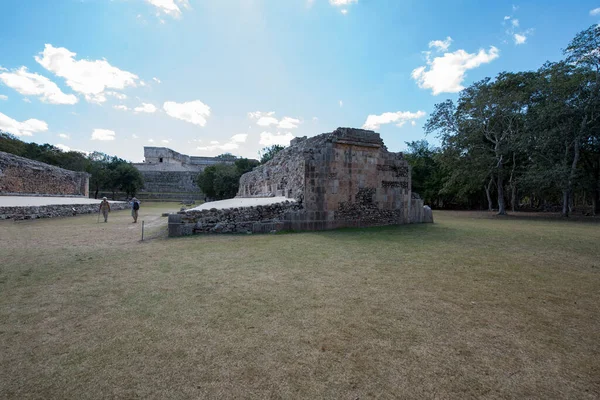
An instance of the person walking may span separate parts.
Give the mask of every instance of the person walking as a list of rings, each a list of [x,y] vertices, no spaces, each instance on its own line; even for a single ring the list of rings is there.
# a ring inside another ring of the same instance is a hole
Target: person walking
[[[137,223],[138,216],[138,212],[140,207],[140,202],[137,198],[133,197],[130,202],[132,211],[133,223]]]
[[[110,211],[110,205],[106,197],[103,197],[103,199],[101,203],[100,204],[99,213],[100,211],[103,215],[105,224],[107,222],[108,214]]]

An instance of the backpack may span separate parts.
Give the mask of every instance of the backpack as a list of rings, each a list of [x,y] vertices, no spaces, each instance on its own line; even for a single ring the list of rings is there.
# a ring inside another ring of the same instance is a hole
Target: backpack
[[[135,201],[137,202],[134,202],[133,206],[133,210],[139,210],[139,202]]]

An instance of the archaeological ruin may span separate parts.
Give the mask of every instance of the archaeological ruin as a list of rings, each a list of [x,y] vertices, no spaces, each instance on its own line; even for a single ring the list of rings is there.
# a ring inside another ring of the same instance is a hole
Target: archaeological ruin
[[[180,201],[184,199],[198,200],[205,198],[196,183],[196,177],[207,167],[219,163],[233,164],[235,158],[227,159],[212,157],[201,157],[184,155],[165,147],[144,147],[144,162],[132,164],[140,171],[144,179],[144,186],[138,194],[138,198],[156,200],[173,200]]]
[[[0,152],[0,193],[4,195],[32,195],[55,196],[78,196],[89,197],[89,182],[90,174],[83,172],[75,172],[4,152]]]
[[[220,207],[218,202],[208,203],[198,208],[169,215],[169,236],[189,235],[199,233],[270,232],[282,230],[322,230],[346,227],[358,227],[433,222],[432,210],[411,190],[411,173],[410,166],[401,153],[389,152],[378,133],[367,130],[348,128],[339,128],[333,132],[309,138],[303,137],[292,140],[290,146],[281,151],[270,161],[241,176],[237,199],[277,197],[281,202],[247,207]]]
[[[15,220],[45,218],[97,212],[98,205],[89,200],[89,183],[90,173],[72,171],[0,151],[0,197],[0,219],[11,219]],[[127,208],[127,203],[119,202],[112,202],[111,207],[115,210]],[[50,197],[54,200],[46,200]]]

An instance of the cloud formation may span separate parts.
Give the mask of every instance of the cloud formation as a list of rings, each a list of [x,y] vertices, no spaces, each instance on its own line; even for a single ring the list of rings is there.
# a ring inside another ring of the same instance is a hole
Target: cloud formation
[[[211,115],[210,107],[199,100],[191,101],[190,102],[178,103],[171,101],[163,103],[163,109],[169,116],[203,127],[207,124],[207,118]]]
[[[424,117],[427,114],[423,111],[412,112],[404,111],[399,111],[397,112],[387,112],[380,115],[369,115],[366,121],[363,126],[363,129],[375,130],[379,129],[381,125],[385,124],[394,123],[399,127],[403,126],[406,122],[410,121],[414,122],[414,120]]]
[[[466,76],[467,71],[488,63],[499,57],[499,50],[492,45],[488,51],[481,49],[476,53],[469,53],[462,49],[454,52],[449,52],[445,53],[441,56],[433,58],[427,52],[427,65],[419,67],[413,70],[411,76],[417,83],[420,88],[427,89],[431,89],[434,96],[443,93],[454,93],[458,92],[464,88],[462,84]]]
[[[48,130],[48,126],[46,122],[41,120],[33,119],[29,119],[25,121],[21,122],[11,118],[4,114],[0,112],[0,130],[17,136],[31,136],[37,132],[43,132]]]
[[[42,102],[53,104],[66,104],[71,105],[78,102],[77,96],[70,94],[66,94],[53,82],[49,79],[36,73],[29,73],[26,67],[22,67],[11,72],[4,72],[0,73],[0,80],[7,86],[15,90],[22,95],[31,96],[38,96]]]
[[[116,135],[114,131],[105,129],[94,129],[94,130],[91,136],[91,140],[106,141],[111,141],[115,140]]]
[[[592,16],[595,16],[600,15],[600,7],[598,8],[597,8],[590,10],[589,14]]]
[[[142,105],[135,108],[134,109],[135,112],[154,113],[158,110],[157,107],[152,104],[148,103],[142,103]]]
[[[178,4],[182,7],[188,9],[190,8],[189,0],[146,0],[146,2],[150,4],[156,8],[158,13],[163,13],[172,17],[177,18],[181,16],[182,12]]]
[[[8,96],[4,95],[0,95],[0,100],[8,100]]]
[[[275,112],[262,112],[258,111],[256,112],[249,112],[248,115],[249,118],[255,120],[257,125],[264,127],[268,127],[272,125],[280,129],[296,129],[301,122],[298,118],[287,117],[287,116],[280,120],[274,117]]]
[[[443,51],[447,51],[451,44],[453,40],[449,35],[445,40],[438,40],[430,41],[429,44],[429,48],[434,48],[438,51],[442,52]]]
[[[281,133],[261,132],[260,137],[259,144],[266,146],[278,145],[287,146],[289,145],[291,140],[296,137],[290,132],[285,133]]]
[[[209,152],[221,151],[226,152],[230,152],[239,148],[241,144],[246,142],[248,134],[236,134],[231,137],[227,142],[222,144],[218,141],[211,141],[209,146],[203,146],[197,147],[197,150]]]
[[[139,81],[139,77],[131,72],[125,71],[111,65],[105,59],[101,60],[75,60],[76,54],[63,47],[56,48],[50,44],[46,44],[43,52],[35,56],[35,60],[47,70],[66,80],[66,84],[74,91],[83,95],[87,101],[97,103],[102,103],[106,101],[106,95],[114,95],[113,92],[106,92],[107,89],[123,90],[127,87],[135,87]]]

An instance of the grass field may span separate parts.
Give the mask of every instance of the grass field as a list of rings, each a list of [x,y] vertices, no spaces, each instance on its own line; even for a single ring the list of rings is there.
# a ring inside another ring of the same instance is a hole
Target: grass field
[[[0,398],[78,399],[99,398],[187,399],[258,398],[306,399],[427,398],[557,398],[590,399],[600,397],[600,224],[523,216],[500,219],[483,213],[435,212],[436,224],[270,235],[208,236],[171,239],[160,238],[166,219],[158,216],[167,208],[178,209],[177,205],[165,203],[140,209],[140,220],[145,220],[152,240],[140,242],[140,224],[132,224],[128,211],[111,213],[108,224],[98,223],[95,214],[59,219],[0,223]]]

